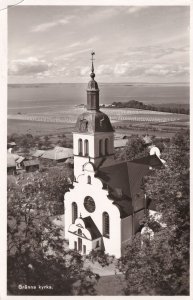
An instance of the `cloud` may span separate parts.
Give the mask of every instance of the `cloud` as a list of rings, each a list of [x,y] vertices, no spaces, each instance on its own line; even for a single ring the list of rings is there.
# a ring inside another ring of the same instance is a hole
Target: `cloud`
[[[89,39],[75,42],[67,46],[66,48],[73,48],[81,46],[83,46],[87,45],[92,44],[99,40],[99,37],[98,36],[94,36],[90,38]]]
[[[96,69],[96,74],[99,75],[111,75],[113,72],[113,66],[106,64],[103,64],[99,65]]]
[[[64,25],[69,23],[69,21],[75,16],[68,16],[68,17],[61,19],[51,22],[44,23],[37,25],[33,27],[32,26],[31,32],[43,32],[47,31],[52,28],[60,25]]]
[[[99,37],[95,36],[91,37],[93,38],[90,38],[82,43],[86,44],[92,44],[99,40]]]
[[[189,75],[189,69],[186,65],[180,64],[163,64],[143,63],[134,62],[132,63],[120,63],[122,64],[117,63],[114,68],[113,71],[114,75],[120,77],[128,77],[143,76],[147,77],[151,76],[156,77],[177,77],[182,76]]]
[[[68,60],[68,59],[78,55],[86,52],[90,53],[91,51],[91,49],[89,48],[85,48],[87,49],[83,49],[72,52],[69,52],[65,54],[63,54],[55,58],[56,61],[61,60]]]
[[[88,75],[91,71],[90,67],[86,66],[87,67],[82,67],[80,71],[80,74],[83,76]]]
[[[81,42],[77,42],[73,43],[67,46],[69,47],[66,48],[73,48],[81,45]]]
[[[38,74],[43,73],[47,71],[54,66],[52,65],[54,64],[48,63],[44,60],[41,60],[35,57],[30,57],[26,59],[20,59],[11,61],[9,69],[9,75],[21,76],[28,75]]]
[[[170,56],[178,55],[182,54],[187,55],[189,48],[188,46],[176,47],[168,47],[160,45],[159,46],[155,45],[153,46],[149,45],[151,46],[139,47],[132,47],[128,48],[125,54],[124,53],[125,57],[131,58],[133,61],[133,58],[142,60],[143,59],[147,60],[163,58]]]
[[[147,5],[146,7],[144,6],[133,6],[129,7],[126,11],[127,13],[132,14],[136,13],[143,10],[147,8]]]
[[[145,70],[145,74],[149,76],[155,76],[162,77],[166,76],[173,77],[185,75],[189,75],[189,71],[188,67],[180,65],[161,65],[157,64],[159,65],[155,65],[150,68]]]
[[[104,21],[106,22],[107,20],[112,18],[115,17],[120,14],[120,12],[124,10],[124,8],[116,6],[111,6],[107,7],[103,6],[102,10],[100,7],[96,7],[92,6],[94,7],[89,7],[85,8],[85,18],[81,18],[81,24],[83,24],[90,27],[93,26],[95,27],[96,25],[101,23]]]
[[[130,65],[127,63],[123,63],[121,64],[116,64],[114,69],[114,73],[120,75],[125,75],[123,74],[128,73],[128,70]]]
[[[187,54],[188,50],[189,51],[188,47],[179,47],[177,48],[172,47],[168,48],[158,48],[154,56],[156,58],[160,58],[170,55],[178,54],[183,53]]]
[[[115,76],[122,77],[133,76],[137,76],[143,74],[146,67],[139,63],[131,62],[133,63],[117,63],[114,68],[114,72]]]

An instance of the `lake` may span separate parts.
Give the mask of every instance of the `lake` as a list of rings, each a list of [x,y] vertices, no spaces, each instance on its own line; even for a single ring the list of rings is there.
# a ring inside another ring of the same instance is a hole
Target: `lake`
[[[8,86],[8,114],[17,114],[18,112],[25,113],[33,113],[65,110],[68,107],[83,103],[86,104],[86,92],[87,84],[79,83],[62,83],[60,84],[12,84]],[[180,84],[171,85],[161,84],[120,84],[113,83],[109,84],[99,83],[100,95],[100,103],[110,104],[115,101],[125,102],[131,100],[141,101],[147,104],[189,104],[189,86]]]

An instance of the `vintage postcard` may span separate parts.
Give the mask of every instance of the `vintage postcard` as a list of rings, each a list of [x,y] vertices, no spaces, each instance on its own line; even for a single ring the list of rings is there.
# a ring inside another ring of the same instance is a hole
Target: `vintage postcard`
[[[3,46],[1,51],[2,69],[2,102],[1,119],[3,168],[2,175],[2,259],[2,299],[47,296],[159,296],[168,297],[172,296],[191,297],[190,284],[190,45],[191,1],[185,1],[109,1],[80,1],[19,1],[1,4],[0,17],[2,28],[1,40]]]

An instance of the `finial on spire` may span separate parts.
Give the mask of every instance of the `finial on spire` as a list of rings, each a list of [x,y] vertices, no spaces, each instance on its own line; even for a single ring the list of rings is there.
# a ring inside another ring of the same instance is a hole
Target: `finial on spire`
[[[91,53],[92,58],[91,59],[92,63],[91,70],[91,72],[90,76],[93,80],[95,76],[94,69],[94,62],[93,64],[94,58],[92,57],[96,54],[95,53],[93,50]]]

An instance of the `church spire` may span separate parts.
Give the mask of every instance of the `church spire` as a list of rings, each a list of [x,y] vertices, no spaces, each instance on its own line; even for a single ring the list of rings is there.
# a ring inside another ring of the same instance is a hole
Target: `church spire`
[[[94,69],[94,62],[93,64],[94,58],[92,57],[96,54],[95,53],[93,50],[91,53],[91,62],[92,60],[91,69],[91,73],[90,75],[91,79],[89,83],[88,82],[87,95],[87,110],[99,110],[99,90],[97,82],[94,80],[95,76]]]
[[[95,53],[93,50],[91,53],[92,58],[91,59],[92,63],[91,70],[91,72],[90,76],[93,80],[95,76],[94,69],[94,62],[93,64],[94,58],[92,57],[96,54]]]

